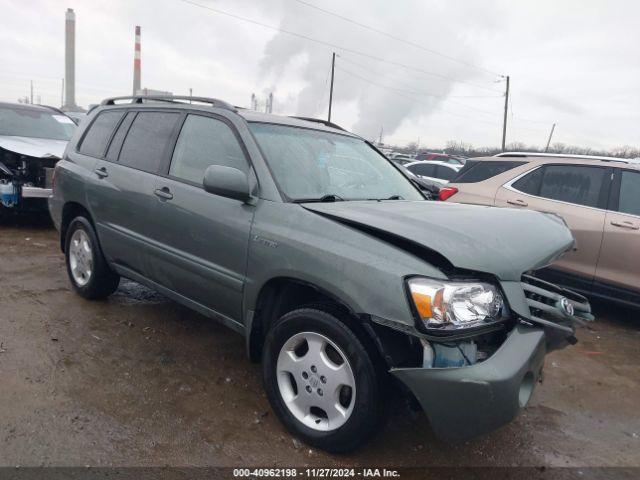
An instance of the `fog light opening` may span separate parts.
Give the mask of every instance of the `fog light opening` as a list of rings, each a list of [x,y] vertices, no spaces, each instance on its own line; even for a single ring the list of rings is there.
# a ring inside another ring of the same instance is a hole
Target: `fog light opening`
[[[519,404],[521,408],[524,408],[528,403],[532,394],[535,380],[534,376],[532,372],[527,372],[524,377],[520,386],[519,393]]]

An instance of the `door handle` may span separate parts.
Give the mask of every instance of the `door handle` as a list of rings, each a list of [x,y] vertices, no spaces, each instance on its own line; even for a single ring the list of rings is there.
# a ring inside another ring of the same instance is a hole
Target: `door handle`
[[[96,168],[94,171],[95,174],[100,178],[104,178],[108,176],[108,173],[105,167],[100,167],[102,168]]]
[[[632,230],[639,230],[640,228],[638,225],[636,225],[629,221],[623,221],[619,222],[613,220],[609,223],[614,226]]]
[[[528,206],[528,203],[520,199],[516,199],[514,200],[507,200],[507,203],[513,205],[517,206],[526,207]]]
[[[154,190],[154,194],[160,198],[165,200],[169,200],[173,198],[173,194],[171,192],[167,187],[163,187],[163,188]]]

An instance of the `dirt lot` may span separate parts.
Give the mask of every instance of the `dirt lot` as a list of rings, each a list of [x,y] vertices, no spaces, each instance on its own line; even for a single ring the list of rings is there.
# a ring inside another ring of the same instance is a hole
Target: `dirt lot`
[[[262,389],[259,366],[246,360],[242,337],[132,282],[122,282],[119,291],[106,302],[87,302],[70,291],[56,233],[46,220],[31,218],[0,227],[0,465],[118,465],[213,465],[217,466],[264,465],[442,466],[459,465],[640,466],[640,314],[604,304],[595,305],[600,316],[596,324],[579,332],[579,344],[547,357],[545,382],[536,389],[530,405],[514,423],[486,437],[460,444],[447,444],[434,438],[427,421],[398,400],[386,428],[370,445],[349,456],[331,456],[295,442],[274,417]]]

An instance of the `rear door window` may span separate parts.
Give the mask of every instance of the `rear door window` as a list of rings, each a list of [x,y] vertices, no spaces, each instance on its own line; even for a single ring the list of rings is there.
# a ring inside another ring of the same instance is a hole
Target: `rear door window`
[[[181,114],[170,112],[139,112],[135,118],[123,143],[119,158],[119,163],[133,168],[152,173],[156,173],[168,153],[174,129]]]
[[[623,170],[621,173],[618,212],[639,216],[640,216],[640,173]]]
[[[129,111],[126,116],[121,122],[116,132],[113,136],[108,148],[106,155],[106,159],[113,162],[117,161],[120,150],[122,143],[137,112],[133,111]]]
[[[474,183],[483,181],[496,176],[526,163],[521,161],[475,161],[469,160],[460,171],[458,175],[455,179],[455,183]]]
[[[435,175],[435,165],[425,163],[423,164],[416,164],[408,166],[407,167],[410,171],[417,175],[421,176],[425,176],[434,177]]]
[[[119,110],[114,111],[106,111],[99,114],[93,122],[85,134],[79,149],[79,152],[86,155],[102,158],[104,156],[107,146],[112,135],[121,118],[123,117],[125,111]]]
[[[539,196],[546,198],[590,207],[598,207],[599,199],[604,177],[607,170],[603,168],[593,167],[578,165],[548,165],[544,167],[544,173],[541,184]]]
[[[239,142],[230,127],[222,121],[209,117],[197,115],[188,115],[182,127],[173,155],[169,172],[170,175],[199,185],[202,184],[206,168],[211,165],[218,165],[232,167],[246,172],[248,168],[248,163]]]

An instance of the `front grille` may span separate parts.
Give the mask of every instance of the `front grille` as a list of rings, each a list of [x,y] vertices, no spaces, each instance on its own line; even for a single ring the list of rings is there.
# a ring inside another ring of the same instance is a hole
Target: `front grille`
[[[583,296],[530,275],[523,275],[521,281],[530,312],[530,319],[538,323],[571,332],[575,323],[583,324],[594,319],[588,300]]]

